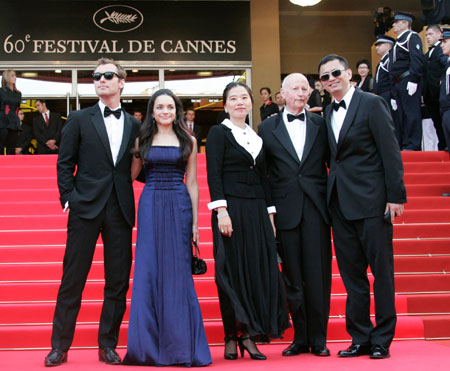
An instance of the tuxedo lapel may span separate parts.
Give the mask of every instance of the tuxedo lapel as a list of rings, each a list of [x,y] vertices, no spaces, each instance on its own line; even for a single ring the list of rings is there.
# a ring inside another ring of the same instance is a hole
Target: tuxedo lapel
[[[325,112],[326,126],[327,124],[328,139],[331,149],[334,153],[337,151],[337,145],[333,130],[331,125],[332,105],[333,104],[331,104],[326,107]]]
[[[128,116],[125,112],[126,111],[122,110],[122,114],[124,115],[124,126],[122,140],[119,152],[116,163],[116,166],[120,161],[127,148],[131,133],[131,126],[132,128],[131,122]]]
[[[100,109],[98,105],[91,107],[90,116],[91,114],[91,120],[98,134],[111,162],[113,165],[113,159],[107,132],[103,117]]]
[[[319,130],[319,126],[315,123],[313,119],[313,115],[308,112],[306,114],[307,119],[306,122],[306,135],[304,148],[302,157],[301,162],[301,167],[309,154],[317,136]]]
[[[291,156],[299,165],[301,161],[298,157],[289,134],[285,125],[281,113],[277,117],[276,127],[273,131],[273,134],[275,137]]]
[[[344,121],[339,134],[337,146],[337,150],[339,150],[346,135],[351,125],[353,124],[356,113],[359,106],[359,102],[361,97],[361,92],[356,89],[355,90],[355,91],[350,102]]]

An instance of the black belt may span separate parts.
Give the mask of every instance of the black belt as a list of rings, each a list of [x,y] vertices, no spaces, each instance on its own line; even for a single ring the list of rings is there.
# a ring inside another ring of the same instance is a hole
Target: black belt
[[[400,75],[393,78],[394,84],[397,84],[398,83],[403,79],[409,76],[410,74],[410,72],[408,71],[403,72],[401,75]]]

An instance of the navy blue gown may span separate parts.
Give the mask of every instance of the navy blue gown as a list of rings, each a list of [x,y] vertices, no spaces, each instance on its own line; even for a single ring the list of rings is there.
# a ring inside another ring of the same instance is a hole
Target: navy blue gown
[[[145,166],[146,182],[139,201],[137,238],[134,275],[128,334],[127,352],[123,363],[133,365],[165,366],[169,365],[204,366],[212,362],[203,324],[201,312],[192,277],[191,266],[192,209],[191,200],[184,183],[186,161],[182,161],[180,147],[166,146],[151,146]]]

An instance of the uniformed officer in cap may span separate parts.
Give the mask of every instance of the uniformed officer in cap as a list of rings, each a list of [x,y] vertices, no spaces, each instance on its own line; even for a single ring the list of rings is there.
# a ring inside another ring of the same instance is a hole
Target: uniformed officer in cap
[[[440,97],[439,101],[442,114],[442,125],[446,141],[449,145],[450,141],[450,28],[443,28],[441,46],[444,55],[448,57],[447,63],[444,72],[440,90]],[[450,197],[450,193],[445,193],[441,196]]]
[[[389,70],[393,85],[391,103],[392,107],[397,113],[395,120],[397,136],[399,141],[399,145],[402,150],[421,150],[422,131],[421,114],[421,89],[423,73],[423,58],[422,43],[418,34],[410,29],[415,16],[408,13],[400,12],[396,12],[394,16],[393,29],[397,36],[396,42],[389,53],[390,66]]]
[[[386,100],[390,104],[392,84],[392,80],[389,74],[389,52],[394,44],[396,39],[386,35],[378,35],[376,40],[374,44],[378,55],[382,58],[376,68],[374,79],[373,92]]]

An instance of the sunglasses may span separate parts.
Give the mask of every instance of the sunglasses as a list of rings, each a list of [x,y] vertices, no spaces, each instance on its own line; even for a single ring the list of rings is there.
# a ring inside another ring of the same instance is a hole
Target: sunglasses
[[[98,72],[94,72],[92,75],[94,81],[100,81],[100,80],[103,75],[105,79],[108,80],[112,80],[114,76],[116,76],[120,79],[119,75],[117,73],[113,72],[106,72],[102,73]]]
[[[342,75],[342,72],[345,70],[337,69],[332,71],[330,72],[332,73],[326,73],[320,76],[320,80],[323,82],[328,81],[330,78],[330,74],[334,77],[336,78]]]

